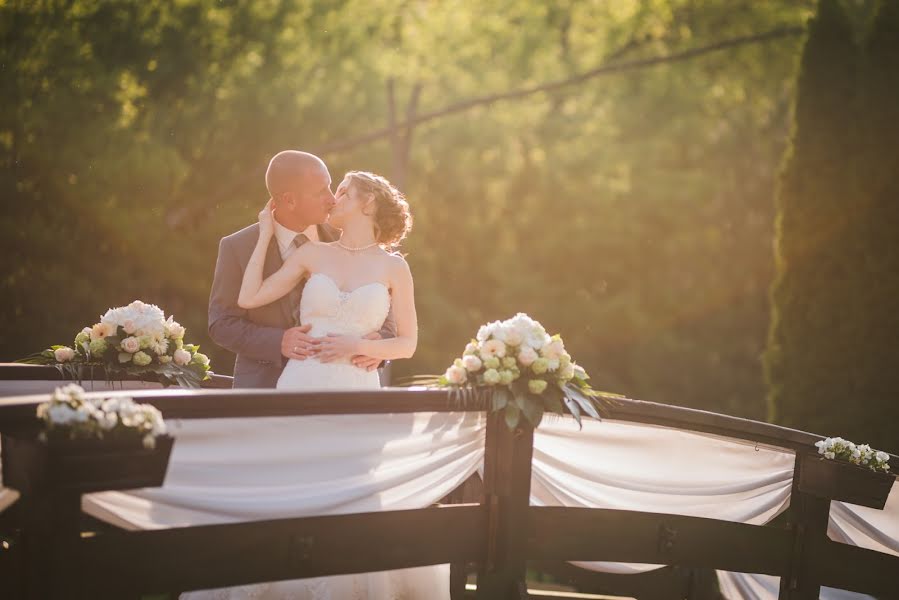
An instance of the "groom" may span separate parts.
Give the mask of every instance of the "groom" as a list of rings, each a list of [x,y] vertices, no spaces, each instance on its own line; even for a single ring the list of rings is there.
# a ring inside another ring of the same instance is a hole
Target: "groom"
[[[315,356],[317,341],[308,335],[311,326],[298,326],[297,317],[304,282],[289,294],[274,303],[254,309],[241,309],[237,303],[244,271],[258,239],[258,222],[223,238],[220,243],[208,309],[209,336],[219,345],[236,354],[233,388],[274,388],[288,358],[302,360]],[[298,247],[311,239],[328,242],[336,240],[340,232],[324,223],[335,203],[335,197],[331,191],[331,178],[325,163],[313,154],[297,151],[283,151],[272,157],[266,175],[266,186],[274,203],[275,232],[267,252],[263,275],[267,277],[279,269],[287,257]],[[395,326],[391,312],[380,333],[370,334],[372,338],[395,337]],[[357,355],[352,361],[357,366],[371,370],[378,366],[380,360]]]

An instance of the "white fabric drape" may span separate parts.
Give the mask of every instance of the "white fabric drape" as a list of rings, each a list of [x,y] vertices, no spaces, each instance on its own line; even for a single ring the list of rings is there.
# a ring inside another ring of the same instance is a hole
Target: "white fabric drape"
[[[477,413],[417,413],[409,414],[319,416],[274,418],[185,420],[168,424],[176,439],[165,484],[162,488],[89,494],[83,497],[82,507],[88,513],[124,528],[147,529],[292,517],[420,508],[430,505],[460,485],[483,462],[484,440],[483,417]]]
[[[585,420],[581,431],[571,418],[546,419],[535,432],[532,486],[532,505],[619,509],[703,517],[753,524],[764,524],[788,506],[794,460],[793,453],[737,440],[661,427],[609,420],[597,421]],[[636,573],[655,569],[660,565],[598,562],[574,562],[578,566],[592,570],[616,573]]]

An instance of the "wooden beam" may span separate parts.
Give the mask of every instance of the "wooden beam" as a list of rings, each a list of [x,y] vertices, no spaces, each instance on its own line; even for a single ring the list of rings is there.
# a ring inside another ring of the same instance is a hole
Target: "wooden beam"
[[[799,485],[803,462],[803,452],[798,452],[795,459],[793,481],[791,491],[789,513],[787,524],[791,535],[790,558],[787,569],[781,578],[778,599],[783,600],[818,600],[820,593],[820,582],[812,568],[809,546],[811,541],[826,536],[829,519],[830,500],[812,496],[801,491]]]
[[[818,536],[808,540],[808,557],[810,573],[821,585],[840,589],[844,589],[871,595],[881,598],[892,598],[896,596],[899,585],[897,578],[899,571],[899,557],[833,541],[825,536]]]
[[[78,582],[86,597],[109,597],[111,592],[162,592],[190,590],[310,577],[386,570],[483,559],[483,532],[486,527],[486,516],[480,505],[459,505],[412,510],[289,519],[99,535],[71,544],[65,573],[59,574],[63,581]],[[99,574],[96,565],[104,565]]]
[[[705,518],[621,510],[555,507],[530,507],[528,519],[528,559],[542,561],[611,561],[712,568],[732,571],[781,575],[787,571],[791,538],[788,530]]]
[[[51,365],[38,365],[14,363],[0,363],[0,381],[18,380],[25,381],[64,381],[68,383],[72,381],[64,377],[60,371]],[[233,378],[229,376],[213,374],[210,379],[201,383],[201,387],[205,389],[232,389]],[[141,377],[130,375],[120,378],[126,381],[143,381]],[[102,368],[96,368],[95,373],[97,381],[103,377],[103,372]]]
[[[527,519],[530,499],[530,489],[533,443],[533,427],[527,422],[510,431],[501,412],[488,415],[484,469],[484,505],[487,511],[486,550],[485,560],[479,565],[477,579],[477,599],[482,600],[510,600],[528,596],[525,583]]]

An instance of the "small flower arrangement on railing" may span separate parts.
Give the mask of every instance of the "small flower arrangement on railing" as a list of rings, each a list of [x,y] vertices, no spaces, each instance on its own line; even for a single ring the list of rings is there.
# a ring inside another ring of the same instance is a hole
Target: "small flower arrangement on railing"
[[[889,471],[889,456],[886,452],[874,450],[867,444],[857,444],[839,437],[823,439],[815,443],[819,453],[826,459],[847,461],[858,466],[867,468],[873,471],[882,472]]]
[[[145,449],[155,449],[157,437],[167,434],[166,425],[159,410],[152,405],[135,403],[131,398],[86,398],[84,389],[74,383],[56,388],[49,401],[39,404],[35,416],[45,424],[40,436],[41,441],[91,439],[102,440],[116,440],[139,439]]]
[[[583,368],[574,363],[559,335],[549,336],[541,324],[524,313],[519,313],[514,317],[502,322],[497,321],[482,326],[463,352],[446,371],[444,375],[427,379],[424,383],[440,387],[448,387],[465,397],[487,393],[492,411],[502,411],[507,425],[511,428],[517,427],[522,415],[536,428],[547,411],[559,414],[569,413],[579,422],[583,413],[599,420],[600,394],[587,383],[589,377]]]
[[[75,336],[73,346],[55,345],[41,352],[18,361],[29,364],[54,365],[65,376],[80,381],[85,377],[85,368],[101,367],[108,381],[112,375],[126,374],[157,381],[165,385],[179,385],[183,387],[199,387],[201,381],[209,379],[210,364],[207,356],[199,352],[199,346],[184,343],[185,328],[164,313],[159,307],[137,300],[124,307],[110,308],[93,327],[86,327]]]

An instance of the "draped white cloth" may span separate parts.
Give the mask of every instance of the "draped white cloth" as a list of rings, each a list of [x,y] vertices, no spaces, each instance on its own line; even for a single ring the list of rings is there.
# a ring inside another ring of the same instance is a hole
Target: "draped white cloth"
[[[794,460],[793,453],[732,439],[655,426],[607,420],[601,422],[585,420],[581,431],[570,417],[545,420],[535,433],[532,484],[532,505],[619,509],[702,517],[762,525],[788,507]],[[578,566],[592,570],[616,573],[636,573],[655,569],[661,565],[597,562],[574,562]]]
[[[483,417],[477,413],[416,413],[381,415],[355,415],[230,419],[185,420],[167,423],[176,439],[164,487],[156,489],[97,493],[84,496],[82,506],[87,513],[128,529],[150,529],[280,518],[422,508],[432,504],[458,486],[483,463],[484,441]]]

